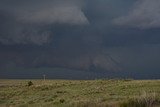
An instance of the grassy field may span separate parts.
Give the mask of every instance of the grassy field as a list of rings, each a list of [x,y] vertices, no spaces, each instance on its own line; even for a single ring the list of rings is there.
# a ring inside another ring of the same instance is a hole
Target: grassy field
[[[160,107],[160,80],[120,80],[117,79],[113,80],[74,80],[76,81],[70,80],[45,80],[47,81],[39,80],[0,80],[0,107]],[[29,82],[30,81],[34,84],[28,84]],[[27,86],[30,85],[32,86]]]

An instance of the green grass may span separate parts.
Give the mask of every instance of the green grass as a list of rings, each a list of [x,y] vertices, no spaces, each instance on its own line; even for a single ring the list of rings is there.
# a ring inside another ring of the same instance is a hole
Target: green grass
[[[49,80],[43,81],[41,80],[0,80],[0,107],[149,107],[153,106],[157,107],[160,103],[160,80],[86,80],[79,80],[74,81],[64,80]],[[30,86],[28,86],[28,81],[30,81],[34,84]]]

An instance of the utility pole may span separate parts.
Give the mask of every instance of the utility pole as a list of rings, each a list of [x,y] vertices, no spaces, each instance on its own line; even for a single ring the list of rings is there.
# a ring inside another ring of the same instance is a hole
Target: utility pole
[[[46,78],[46,75],[43,75],[43,79],[45,82]]]

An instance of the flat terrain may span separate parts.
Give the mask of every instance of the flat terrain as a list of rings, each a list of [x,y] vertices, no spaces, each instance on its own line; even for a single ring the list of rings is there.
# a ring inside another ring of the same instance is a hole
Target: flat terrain
[[[160,80],[128,80],[130,79],[122,80],[115,79],[111,80],[58,80],[45,80],[47,81],[40,80],[0,80],[0,107],[131,107],[131,105],[135,105],[132,107],[141,107],[146,106],[150,107],[154,106],[155,107],[159,107],[160,101]],[[30,81],[34,84],[33,85],[28,83]],[[27,85],[32,85],[30,86]],[[138,104],[135,103],[140,103]]]

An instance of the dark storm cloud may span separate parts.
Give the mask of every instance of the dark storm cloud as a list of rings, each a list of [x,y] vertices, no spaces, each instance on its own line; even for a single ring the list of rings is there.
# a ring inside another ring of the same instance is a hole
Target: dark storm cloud
[[[159,5],[159,1],[153,0],[154,1],[144,0],[138,1],[133,0],[129,1],[121,0],[122,1],[110,0],[98,0],[100,1],[95,0],[89,1],[91,0],[59,0],[61,1],[53,0],[51,1],[49,0],[44,1],[42,0],[26,1],[24,0],[0,0],[0,20],[1,24],[0,26],[1,30],[0,41],[3,44],[32,44],[41,45],[51,43],[59,39],[62,45],[65,43],[69,43],[74,41],[74,37],[78,38],[81,45],[90,45],[90,47],[102,47],[102,45],[108,46],[123,45],[135,45],[143,43],[149,43],[151,39],[147,33],[153,32],[153,30],[146,30],[142,32],[138,30],[129,29],[124,26],[143,28],[153,28],[158,27],[158,20],[159,15],[158,11]],[[157,30],[155,36],[151,38],[158,38],[153,41],[159,40]],[[130,12],[129,8],[133,5],[133,9]],[[119,29],[119,25],[124,25],[122,26]],[[112,23],[114,18],[114,24]],[[146,38],[143,38],[145,34]],[[129,14],[126,16],[127,12]],[[61,42],[63,40],[67,41]]]
[[[137,36],[139,35],[143,36],[142,37],[148,33],[141,34],[141,31],[136,30],[126,29],[122,27],[120,28],[115,28],[122,23],[121,25],[125,25],[125,23],[129,26],[132,26],[128,22],[123,22],[130,18],[124,18],[124,21],[121,21],[122,17],[119,16],[124,15],[129,12],[130,14],[134,13],[127,10],[136,2],[133,0],[129,1],[121,0],[122,1],[110,0],[105,1],[103,0],[98,0],[100,1],[94,0],[90,1],[90,0],[85,1],[83,0],[59,0],[61,1],[53,0],[52,1],[48,0],[44,1],[40,0],[31,1],[19,0],[14,0],[14,2],[10,0],[1,0],[0,3],[1,17],[0,21],[3,23],[0,25],[1,29],[0,43],[5,44],[32,44],[41,45],[51,43],[58,39],[60,40],[61,45],[65,45],[69,43],[74,43],[74,37],[79,38],[77,42],[80,42],[79,46],[84,44],[94,48],[99,48],[103,45],[107,46],[135,44],[145,42],[144,40],[140,41],[141,37]],[[137,4],[141,6],[145,2],[149,2],[145,0],[143,1],[137,1],[136,5]],[[142,23],[135,24],[138,26],[144,22],[151,23],[148,21],[142,20]],[[156,14],[156,12],[148,12],[151,14]],[[133,17],[134,21],[140,20]],[[112,24],[113,18],[116,24]],[[146,43],[151,39],[145,39]],[[155,1],[151,1],[154,6]],[[151,10],[157,10],[155,7]],[[146,27],[149,25],[143,25]],[[129,31],[131,33],[125,33]],[[133,23],[132,19],[130,22]],[[150,32],[149,30],[145,32]],[[88,25],[87,27],[84,25]],[[141,16],[137,17],[140,18]],[[133,36],[131,35],[136,34]]]
[[[1,17],[0,21],[2,22],[0,26],[2,30],[1,31],[0,42],[4,44],[15,44],[13,43],[20,44],[31,44],[31,43],[39,45],[45,44],[50,42],[50,38],[54,35],[52,31],[48,28],[52,25],[57,24],[62,24],[77,25],[77,26],[81,25],[85,25],[89,24],[89,22],[82,10],[83,5],[83,1],[73,0],[63,0],[59,1],[53,0],[54,1],[47,0],[43,1],[38,0],[32,1],[18,0],[14,0],[14,2],[10,0],[5,1],[1,0],[0,3],[0,10],[1,12],[0,17]]]
[[[155,64],[160,62],[159,57],[160,50],[159,42],[160,44],[159,17],[159,1],[153,0],[107,0],[37,0],[0,0],[0,60],[0,67],[12,68],[17,67],[58,67],[76,69],[91,71],[108,71],[112,72],[129,71],[136,71],[145,70],[149,73],[148,67],[157,69],[158,71],[160,68]]]

